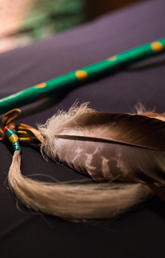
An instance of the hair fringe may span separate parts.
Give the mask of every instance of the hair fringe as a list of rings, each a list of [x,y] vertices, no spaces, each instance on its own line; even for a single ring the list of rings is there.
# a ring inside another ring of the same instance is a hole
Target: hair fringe
[[[133,206],[147,199],[151,194],[151,190],[146,185],[139,183],[134,184],[102,183],[94,183],[85,185],[79,184],[57,183],[46,183],[31,179],[22,175],[20,168],[21,162],[21,158],[20,151],[15,151],[11,165],[9,170],[8,179],[10,187],[13,189],[16,195],[26,206],[38,211],[57,216],[65,219],[74,220],[92,219],[109,218],[128,210]]]

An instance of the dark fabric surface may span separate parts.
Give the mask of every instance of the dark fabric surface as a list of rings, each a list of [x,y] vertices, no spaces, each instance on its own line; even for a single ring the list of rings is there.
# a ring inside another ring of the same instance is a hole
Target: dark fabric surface
[[[0,254],[1,258],[52,257],[135,257],[164,257],[165,207],[158,200],[154,199],[126,214],[116,219],[105,221],[94,221],[87,223],[72,223],[53,217],[29,211],[18,202],[8,188],[7,181],[8,170],[12,156],[12,150],[5,143],[0,143],[1,156],[0,161]],[[25,48],[18,49],[0,55],[0,98],[4,97],[17,91],[85,66],[142,44],[165,37],[164,16],[165,4],[164,0],[157,0],[138,5],[104,17],[92,23]],[[92,107],[100,111],[119,112],[133,112],[135,104],[140,101],[149,109],[155,108],[159,112],[165,111],[164,100],[165,56],[163,55],[135,65],[126,70],[75,89],[64,96],[58,95],[47,98],[23,108],[23,114],[19,121],[33,125],[44,122],[59,109],[68,109],[77,99],[81,103],[89,100]],[[38,149],[24,146],[22,157],[22,170],[24,175],[31,175],[42,180],[53,180],[84,179],[84,177],[64,166],[60,166],[51,161],[47,162],[41,157]]]

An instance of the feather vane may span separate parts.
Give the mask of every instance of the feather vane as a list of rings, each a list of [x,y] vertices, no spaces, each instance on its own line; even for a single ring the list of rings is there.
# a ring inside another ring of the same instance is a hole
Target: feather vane
[[[77,108],[71,108],[68,113],[61,113],[49,119],[45,125],[39,126],[39,129],[45,140],[42,147],[47,155],[53,159],[58,159],[81,173],[89,174],[95,181],[110,181],[147,182],[156,183],[159,185],[164,185],[165,179],[165,123],[159,119],[148,117],[143,115],[131,114],[98,112],[89,108],[85,104]]]

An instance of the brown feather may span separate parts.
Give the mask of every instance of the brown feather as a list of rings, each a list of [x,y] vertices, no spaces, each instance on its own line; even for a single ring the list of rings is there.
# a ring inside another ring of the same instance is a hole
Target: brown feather
[[[127,210],[134,205],[149,198],[153,192],[164,199],[165,161],[165,141],[164,114],[160,115],[153,113],[147,113],[139,115],[100,113],[88,108],[85,103],[78,108],[72,107],[68,113],[61,112],[49,119],[46,123],[38,128],[43,137],[39,137],[42,142],[42,146],[49,157],[65,162],[71,167],[80,172],[91,175],[94,180],[101,181],[108,181],[108,183],[90,184],[84,185],[80,184],[54,183],[49,184],[31,179],[23,176],[20,169],[21,161],[20,151],[15,151],[9,173],[8,179],[10,185],[15,192],[18,198],[24,202],[28,207],[65,218],[74,219],[108,218]],[[39,134],[29,128],[25,127],[29,130],[31,130],[37,138]]]
[[[66,120],[59,131],[54,130],[54,134],[52,139],[52,134],[45,134],[45,141],[43,147],[48,156],[52,157],[53,159],[57,158],[66,163],[71,167],[82,173],[88,173],[95,181],[106,181],[145,182],[156,183],[159,185],[164,185],[165,181],[165,123],[157,119],[148,117],[141,115],[136,115],[117,113],[111,113],[97,112],[94,110],[90,109],[85,112],[83,112],[78,115],[74,115],[73,119],[69,119],[68,124]],[[45,128],[49,130],[49,124],[48,122]]]

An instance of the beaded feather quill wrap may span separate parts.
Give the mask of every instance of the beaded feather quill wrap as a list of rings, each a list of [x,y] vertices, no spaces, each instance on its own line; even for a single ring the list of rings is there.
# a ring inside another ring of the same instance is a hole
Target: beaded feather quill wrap
[[[10,122],[18,115],[19,111],[14,110],[6,114],[3,119],[3,127],[7,126],[6,134],[9,134],[8,129],[13,130],[13,134],[18,135],[14,131],[18,131],[23,130],[31,138],[35,136],[41,143],[41,150],[49,157],[54,160],[59,160],[75,170],[93,178],[94,182],[89,184],[51,183],[45,183],[31,179],[22,175],[20,168],[21,162],[21,158],[18,137],[14,137],[12,141],[15,150],[8,177],[9,184],[14,191],[16,195],[24,204],[33,209],[37,210],[71,220],[80,219],[89,219],[108,218],[124,212],[140,202],[145,200],[155,194],[164,200],[165,170],[165,115],[149,112],[137,114],[112,113],[98,112],[96,110],[89,108],[87,104],[83,104],[79,107],[74,106],[67,112],[59,112],[47,121],[44,125],[40,125],[37,130],[26,125],[20,124],[16,126]]]

